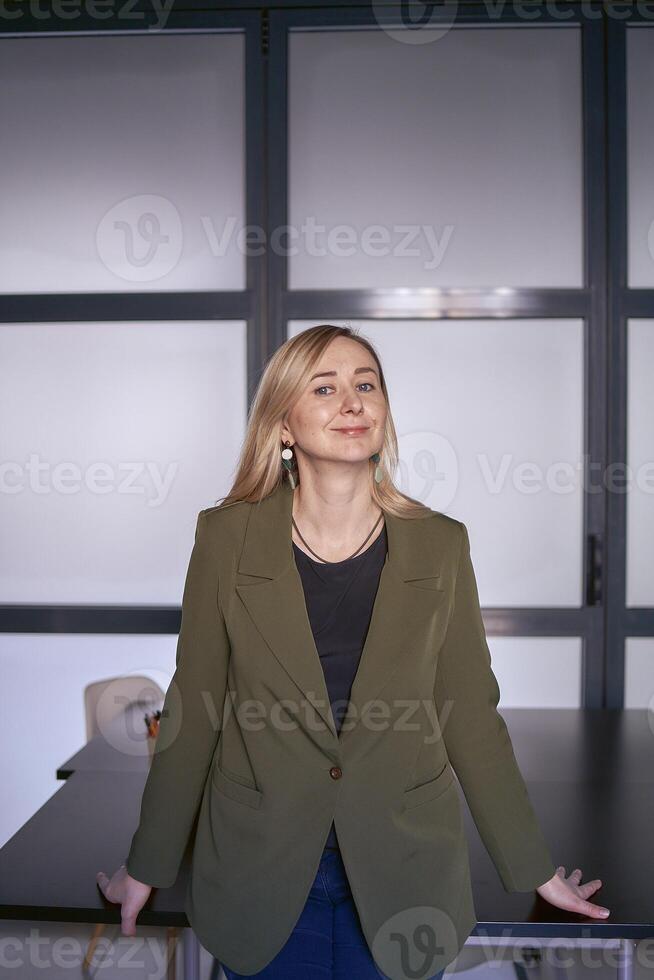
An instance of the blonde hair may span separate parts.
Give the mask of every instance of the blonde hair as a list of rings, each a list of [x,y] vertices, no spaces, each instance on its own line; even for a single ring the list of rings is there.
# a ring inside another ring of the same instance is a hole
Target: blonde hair
[[[397,436],[390,409],[387,387],[379,357],[372,344],[355,329],[328,324],[321,324],[305,330],[284,342],[269,359],[260,380],[248,414],[247,430],[242,446],[232,487],[218,505],[225,506],[242,501],[258,502],[274,491],[288,476],[281,462],[281,431],[284,419],[305,388],[325,349],[337,337],[350,338],[363,346],[373,357],[377,365],[380,383],[387,405],[387,415],[380,464],[383,476],[379,484],[373,478],[375,463],[370,463],[370,495],[381,509],[399,517],[418,518],[429,516],[432,512],[429,508],[400,491],[392,482],[390,474],[395,471],[398,459]]]

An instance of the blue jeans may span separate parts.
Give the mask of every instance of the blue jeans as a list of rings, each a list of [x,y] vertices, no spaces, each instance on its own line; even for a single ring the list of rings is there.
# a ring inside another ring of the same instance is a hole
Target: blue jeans
[[[280,951],[264,969],[247,977],[223,967],[227,980],[247,980],[251,977],[263,980],[378,980],[387,976],[375,965],[363,933],[340,852],[324,849],[318,870],[303,910],[290,936]],[[442,980],[443,969],[428,980]]]

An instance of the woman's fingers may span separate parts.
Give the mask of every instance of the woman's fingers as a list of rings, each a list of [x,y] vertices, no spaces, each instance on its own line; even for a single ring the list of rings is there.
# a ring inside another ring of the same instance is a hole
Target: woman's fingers
[[[121,931],[123,935],[132,936],[136,935],[136,919],[139,910],[129,906],[122,900],[121,909]],[[96,874],[96,880],[99,887],[105,897],[108,901],[115,902],[119,901],[110,887],[111,879],[103,872],[101,871]]]
[[[110,881],[109,877],[103,871],[99,871],[96,876],[96,880],[99,887],[103,894],[107,900],[111,901],[107,892]]]
[[[570,900],[557,903],[558,907],[582,915],[597,918],[606,918],[609,914],[609,910],[601,906],[595,904],[575,895],[571,895]]]
[[[597,879],[590,882],[578,886],[578,891],[582,898],[586,899],[601,887],[601,881]]]
[[[585,900],[601,887],[601,880],[597,879],[581,884],[582,871],[578,867],[570,873],[569,880],[575,889],[580,897]],[[596,910],[595,913],[587,912],[583,914],[597,914]],[[599,906],[592,906],[595,910],[599,909]]]
[[[582,869],[576,868],[571,871],[570,875],[566,878],[564,865],[556,868],[557,874],[567,886],[571,896],[570,905],[566,902],[558,907],[565,907],[569,910],[583,915],[605,919],[611,912],[604,907],[588,901],[589,897],[603,885],[601,879],[595,879],[581,885]]]
[[[602,883],[600,879],[594,879],[581,885],[582,870],[576,867],[570,874],[567,880],[572,881],[578,888],[589,888],[591,885],[593,891],[600,887]],[[557,875],[565,880],[565,868],[561,866],[556,869]]]
[[[136,920],[141,909],[147,900],[152,890],[151,886],[141,883],[130,877],[123,863],[118,869],[111,879],[102,871],[96,873],[96,882],[105,897],[111,902],[121,905],[121,930],[123,935],[130,936],[136,935]]]
[[[609,914],[609,910],[605,908],[589,902],[581,902],[582,908],[579,910],[582,914],[594,917],[607,918]]]
[[[121,914],[121,931],[123,935],[130,936],[134,936],[136,933],[136,919],[139,909],[126,908],[125,903],[123,903]]]

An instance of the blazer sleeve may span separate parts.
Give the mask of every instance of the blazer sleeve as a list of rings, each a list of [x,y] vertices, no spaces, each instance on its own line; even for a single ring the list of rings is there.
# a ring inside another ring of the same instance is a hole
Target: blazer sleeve
[[[469,536],[465,524],[458,522],[460,529],[460,546],[453,607],[444,642],[439,652],[435,685],[435,700],[446,750],[461,786],[481,838],[500,876],[505,892],[529,891],[543,884],[553,876],[556,870],[530,801],[525,783],[519,770],[506,724],[497,709],[500,694],[497,681],[492,669],[470,552]]]
[[[229,641],[218,600],[218,575],[216,557],[212,552],[205,511],[198,514],[195,536],[183,593],[181,623],[176,652],[176,669],[165,696],[157,739],[141,802],[139,824],[133,836],[126,864],[128,873],[137,880],[155,887],[169,887],[175,882],[201,800],[205,783],[221,729],[229,656]]]

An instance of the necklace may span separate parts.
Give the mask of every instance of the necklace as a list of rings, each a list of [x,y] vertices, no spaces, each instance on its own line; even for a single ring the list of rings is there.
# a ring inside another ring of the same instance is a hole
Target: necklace
[[[310,547],[301,534],[293,516],[292,518],[293,526],[301,540],[312,554],[322,562],[327,563],[331,563],[317,555],[315,551]],[[370,538],[378,526],[384,515],[383,514],[383,510],[371,531],[366,538],[353,554],[346,559],[343,559],[344,561],[355,556],[363,547]]]

